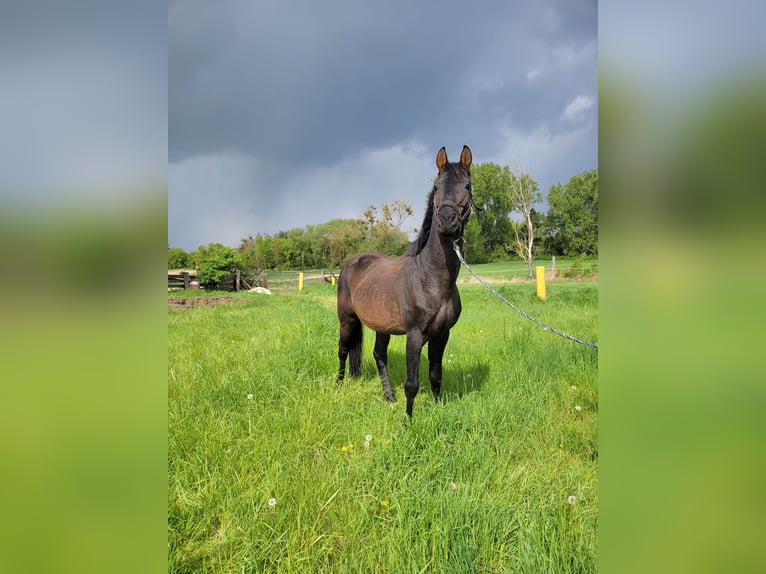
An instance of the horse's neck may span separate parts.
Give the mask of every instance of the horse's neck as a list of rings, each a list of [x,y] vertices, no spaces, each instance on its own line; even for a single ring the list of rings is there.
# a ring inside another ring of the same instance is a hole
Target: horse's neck
[[[442,278],[444,287],[450,289],[455,285],[460,268],[460,262],[454,250],[454,240],[445,238],[439,235],[436,229],[436,222],[433,223],[427,243],[418,255],[421,266],[434,278]]]

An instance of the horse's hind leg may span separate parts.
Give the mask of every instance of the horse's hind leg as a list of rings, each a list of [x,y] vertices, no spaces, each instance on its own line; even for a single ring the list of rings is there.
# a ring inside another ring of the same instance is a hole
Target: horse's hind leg
[[[384,393],[384,399],[390,402],[397,402],[390,383],[387,368],[387,350],[390,340],[390,335],[378,332],[376,335],[376,339],[373,353],[381,380]]]
[[[449,336],[448,330],[442,334],[435,337],[428,342],[429,376],[433,398],[438,401],[440,399],[442,378],[442,362],[444,353]]]

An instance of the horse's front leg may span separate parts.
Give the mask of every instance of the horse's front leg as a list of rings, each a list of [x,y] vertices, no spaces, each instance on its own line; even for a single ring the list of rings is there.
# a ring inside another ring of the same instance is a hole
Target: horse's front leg
[[[419,368],[420,356],[423,345],[423,335],[418,331],[407,332],[406,351],[407,379],[405,383],[406,409],[407,418],[411,419],[414,401],[419,389]]]
[[[442,377],[442,364],[444,352],[449,338],[449,329],[442,334],[438,335],[429,341],[428,346],[429,376],[432,393],[436,401],[440,400]]]

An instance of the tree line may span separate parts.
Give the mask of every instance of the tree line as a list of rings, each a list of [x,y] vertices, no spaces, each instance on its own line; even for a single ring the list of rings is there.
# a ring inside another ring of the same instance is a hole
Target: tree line
[[[527,262],[531,277],[533,257],[556,255],[596,255],[598,251],[598,172],[594,169],[575,175],[565,184],[558,183],[550,187],[547,199],[549,208],[546,214],[533,209],[542,199],[538,184],[529,173],[518,167],[513,171],[508,167],[488,162],[472,166],[472,181],[475,209],[465,231],[465,256],[470,263],[484,263],[519,258]],[[395,256],[403,254],[410,242],[404,222],[415,213],[410,202],[399,199],[379,206],[370,206],[356,219],[335,219],[324,223],[282,231],[272,235],[260,234],[243,238],[235,249],[214,242],[189,253],[178,247],[168,247],[168,269],[198,268],[200,282],[206,286],[214,286],[235,269],[299,270],[304,269],[338,269],[349,255],[361,252],[380,252]]]

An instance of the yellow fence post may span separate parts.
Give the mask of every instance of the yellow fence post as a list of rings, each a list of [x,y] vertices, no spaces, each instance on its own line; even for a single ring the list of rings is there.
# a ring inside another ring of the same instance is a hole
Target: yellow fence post
[[[300,272],[299,274],[298,283],[298,288],[301,292],[303,290],[304,286],[304,272]]]
[[[545,279],[545,270],[544,266],[537,266],[536,269],[537,295],[540,299],[544,301],[546,300]]]
[[[331,275],[331,284],[334,286],[336,284],[336,280],[334,275]]]

